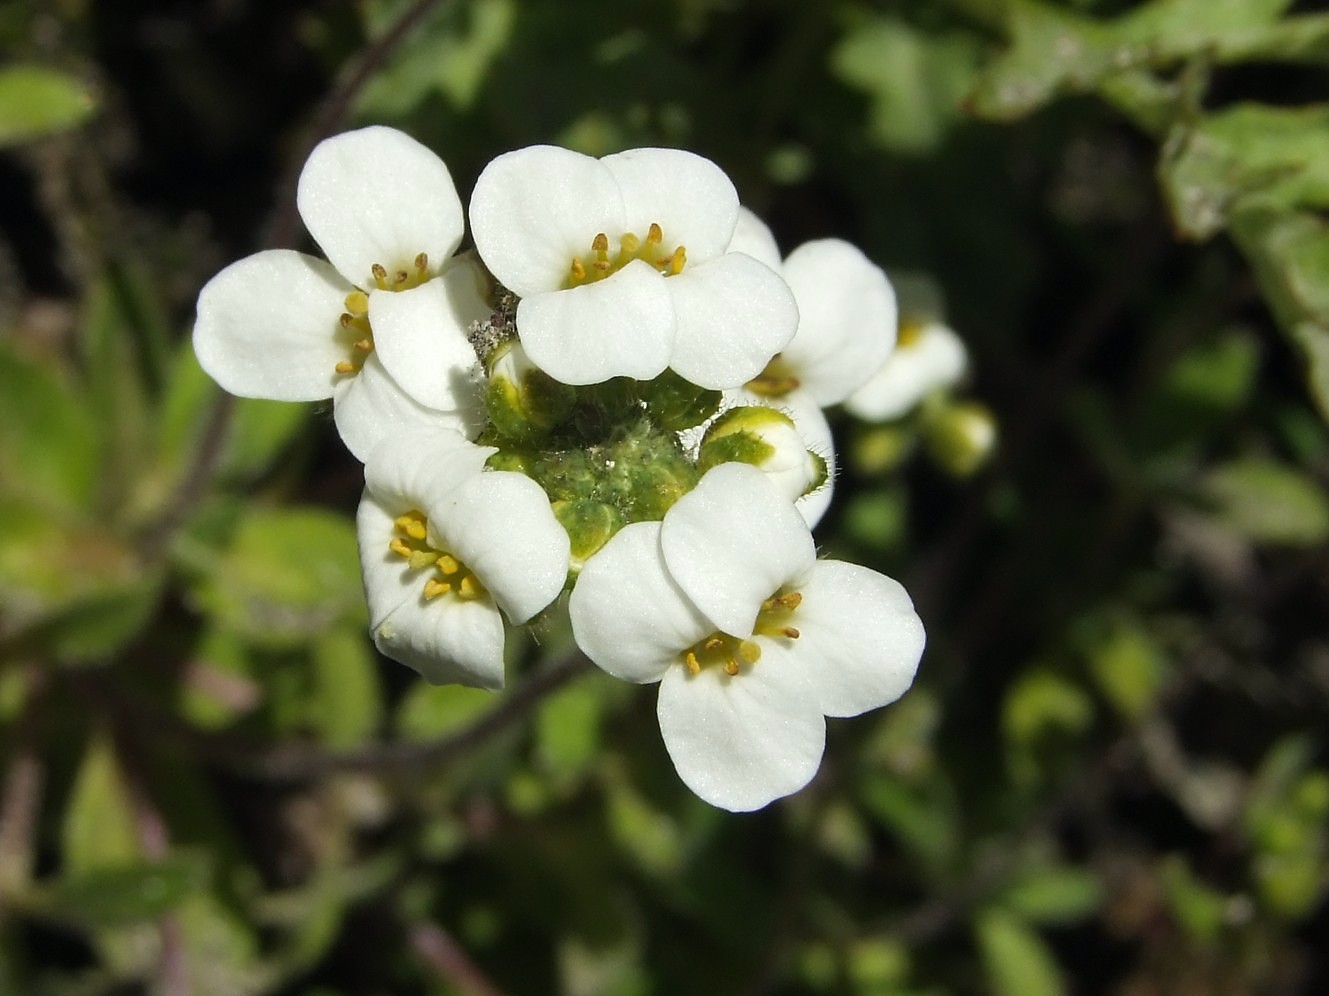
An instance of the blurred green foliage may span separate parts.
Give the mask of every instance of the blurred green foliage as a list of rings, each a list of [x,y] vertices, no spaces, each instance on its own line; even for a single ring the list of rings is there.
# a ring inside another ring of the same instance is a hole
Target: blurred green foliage
[[[1322,938],[1329,923],[1329,497],[1329,15],[1286,0],[775,0],[576,5],[553,0],[371,0],[347,4],[10,3],[0,17],[0,178],[0,993],[46,994],[669,993],[1114,993],[1303,993],[1329,988]],[[970,397],[995,414],[1000,442],[992,464],[955,480],[923,416],[881,427],[836,422],[842,468],[820,546],[898,576],[916,599],[931,636],[917,686],[891,709],[832,726],[824,770],[805,792],[750,817],[714,812],[680,787],[654,728],[652,694],[579,667],[557,614],[511,645],[508,693],[429,687],[375,654],[365,634],[352,521],[361,472],[336,446],[327,410],[222,397],[198,367],[186,337],[196,289],[220,266],[270,239],[299,242],[289,182],[316,133],[374,121],[407,129],[443,154],[464,193],[488,158],[524,143],[561,142],[595,155],[638,144],[681,144],[716,159],[788,249],[813,236],[851,238],[958,328],[974,355]]]

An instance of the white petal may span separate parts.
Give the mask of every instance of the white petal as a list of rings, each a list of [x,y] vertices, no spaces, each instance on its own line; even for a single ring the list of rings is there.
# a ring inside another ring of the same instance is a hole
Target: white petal
[[[705,802],[733,811],[752,811],[804,787],[817,771],[824,748],[825,724],[805,673],[774,646],[751,668],[732,678],[716,667],[705,668],[694,677],[683,667],[670,668],[661,681],[657,709],[663,740],[682,781]]]
[[[672,295],[677,321],[676,343],[669,365],[684,378],[705,388],[716,389],[735,387],[755,377],[790,340],[798,325],[798,310],[791,290],[772,269],[741,253],[729,253],[695,267],[689,265],[678,275],[664,279]]]
[[[615,677],[641,684],[659,680],[669,665],[681,665],[681,653],[714,631],[711,623],[703,617],[682,592],[665,567],[659,544],[660,523],[640,522],[627,525],[587,562],[577,579],[568,603],[571,623],[578,646],[598,666]]]
[[[491,312],[476,283],[477,271],[470,265],[453,265],[441,276],[405,292],[379,292],[369,295],[369,313],[377,356],[396,382],[415,400],[426,407],[453,412],[477,399],[477,357],[466,335],[471,321],[486,319]]]
[[[805,243],[793,251],[785,262],[782,273],[797,299],[800,318],[798,332],[783,351],[782,360],[799,377],[800,383],[823,407],[841,402],[877,372],[890,356],[896,340],[897,309],[894,291],[882,270],[850,243],[835,238]]]
[[[923,329],[918,340],[909,345],[899,345],[882,368],[861,388],[846,400],[845,408],[856,416],[869,421],[887,421],[905,416],[931,391],[952,386],[962,378],[967,367],[967,352],[961,340],[949,327],[936,323]]]
[[[634,261],[607,279],[571,289],[538,294],[521,299],[517,315],[518,334],[530,360],[556,380],[573,385],[595,384],[619,375],[647,381],[660,374],[668,364],[674,345],[675,319],[670,295],[664,279],[644,261]]]
[[[287,401],[319,400],[331,397],[338,378],[334,366],[351,358],[350,341],[339,324],[346,296],[353,288],[326,262],[291,250],[266,250],[235,262],[214,276],[200,291],[192,342],[202,368],[225,389],[235,395]]]
[[[924,647],[925,631],[904,588],[895,580],[855,564],[828,560],[819,562],[799,589],[803,597],[791,620],[801,634],[789,649],[815,681],[822,711],[829,716],[853,716],[897,700],[911,685]],[[762,640],[763,662],[769,641]]]
[[[676,149],[640,148],[605,157],[599,161],[611,171],[621,190],[628,229],[644,237],[651,223],[661,224],[667,251],[683,244],[688,258],[699,263],[723,254],[733,235],[739,208],[737,192],[726,174],[710,160],[690,152]]]
[[[668,511],[662,524],[661,545],[666,566],[685,594],[721,631],[740,637],[750,636],[760,605],[792,578],[804,576],[815,560],[815,547],[807,526],[792,504],[779,494],[758,469],[746,463],[724,463],[708,471],[699,484]]]
[[[559,596],[567,579],[570,559],[569,537],[553,515],[547,495],[536,482],[517,472],[488,472],[469,478],[426,510],[431,533],[437,533],[443,547],[465,562],[514,624],[525,622]]]
[[[393,380],[372,353],[358,374],[345,376],[336,386],[334,396],[334,420],[344,444],[357,459],[364,462],[376,446],[386,437],[416,430],[450,429],[469,436],[478,432],[484,423],[475,423],[479,407],[459,412],[442,412],[422,406],[409,397]]]
[[[374,643],[383,654],[415,669],[432,684],[456,683],[497,690],[503,686],[503,620],[490,599],[463,600],[445,596],[427,601],[423,596],[423,586],[432,569],[410,570],[405,561],[387,549],[393,535],[393,511],[366,492],[356,516],[360,555]]]
[[[378,500],[402,513],[413,510],[423,512],[427,506],[471,477],[482,472],[489,456],[498,451],[496,447],[475,445],[455,431],[446,429],[408,431],[387,436],[373,449],[365,463],[365,481],[370,493]]]
[[[733,236],[728,247],[727,252],[741,252],[756,259],[779,274],[782,268],[782,257],[776,241],[770,229],[763,220],[748,208],[740,206],[738,217]]]
[[[433,152],[404,133],[391,128],[374,126],[333,136],[317,145],[304,165],[297,188],[297,206],[308,230],[341,275],[364,289],[373,288],[372,266],[379,263],[391,272],[413,270],[416,256],[424,251],[435,273],[456,250],[465,228],[462,207],[446,165]]]
[[[621,193],[612,173],[595,159],[555,146],[533,146],[501,155],[486,166],[477,180],[470,202],[470,222],[477,249],[486,266],[507,288],[522,297],[561,288],[569,276],[573,257],[590,258],[592,240],[602,232],[615,241],[626,229]]]

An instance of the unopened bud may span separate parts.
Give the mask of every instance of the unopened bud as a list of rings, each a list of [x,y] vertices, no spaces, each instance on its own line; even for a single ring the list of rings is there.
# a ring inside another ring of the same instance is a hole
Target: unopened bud
[[[995,447],[997,436],[996,419],[986,407],[976,402],[960,402],[940,404],[923,419],[920,426],[924,441],[930,454],[943,469],[960,478],[971,474],[984,464]]]
[[[502,436],[516,441],[542,438],[567,415],[575,401],[575,392],[572,387],[555,381],[531,362],[519,342],[509,341],[498,346],[488,360],[487,371],[486,409],[493,427]]]
[[[669,368],[662,374],[651,381],[641,385],[641,397],[656,424],[670,431],[680,431],[700,425],[715,414],[722,400],[722,392],[705,389],[686,380]]]
[[[827,478],[827,462],[809,450],[791,418],[776,409],[756,405],[733,408],[719,416],[708,429],[700,445],[698,468],[703,473],[718,464],[733,461],[747,462],[763,471],[776,487],[793,501],[823,485]]]
[[[580,499],[552,502],[551,507],[555,516],[568,534],[571,546],[571,571],[578,574],[588,559],[602,548],[624,524],[623,516],[614,506],[597,501]]]

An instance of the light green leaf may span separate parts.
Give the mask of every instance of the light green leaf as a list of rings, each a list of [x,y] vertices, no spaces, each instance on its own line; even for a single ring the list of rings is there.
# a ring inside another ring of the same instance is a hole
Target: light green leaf
[[[177,852],[157,862],[98,868],[60,879],[38,896],[39,907],[46,915],[99,928],[114,927],[158,917],[175,908],[204,888],[208,875],[206,858],[202,855]]]
[[[1020,917],[999,909],[989,909],[979,913],[974,923],[976,937],[991,991],[996,996],[1061,996],[1066,990],[1061,971],[1046,944]]]
[[[865,777],[861,784],[860,795],[862,807],[882,825],[895,834],[906,848],[934,866],[944,865],[953,857],[960,844],[958,820],[954,802],[935,784],[919,788],[905,784],[891,776],[873,774]]]
[[[218,624],[263,645],[288,648],[316,638],[341,621],[363,624],[365,614],[354,528],[348,518],[317,508],[254,509],[242,522],[230,546],[203,583],[200,593],[204,604]]]
[[[1116,621],[1088,649],[1090,670],[1099,688],[1110,702],[1128,719],[1138,720],[1151,708],[1156,699],[1166,671],[1166,661],[1163,650],[1148,630],[1131,618]]]
[[[312,691],[308,703],[308,725],[320,733],[326,743],[334,747],[353,747],[366,741],[377,729],[381,721],[383,709],[376,658],[362,629],[342,627],[328,631],[312,647]]]
[[[1219,937],[1226,919],[1227,900],[1224,895],[1196,878],[1184,858],[1174,855],[1164,860],[1160,877],[1173,913],[1189,935],[1197,940],[1212,943]]]
[[[602,683],[582,681],[570,685],[546,699],[537,717],[536,726],[536,748],[542,764],[557,775],[574,778],[584,772],[599,755],[601,743],[600,728],[603,706]]]
[[[49,68],[27,64],[17,64],[0,69],[0,147],[10,146],[74,127],[86,119],[96,108],[96,102],[89,88],[68,74]]]
[[[1014,744],[1029,745],[1046,733],[1059,730],[1074,734],[1085,731],[1093,720],[1093,702],[1079,685],[1049,670],[1035,669],[1023,674],[1010,689],[1003,704],[1002,727],[1007,738]]]
[[[1228,463],[1211,471],[1201,484],[1201,493],[1211,504],[1220,523],[1249,540],[1259,543],[1312,547],[1329,539],[1329,499],[1322,485],[1296,469],[1266,458],[1250,457]]]
[[[1329,422],[1329,326],[1312,322],[1300,322],[1292,328],[1292,338],[1299,344],[1306,359],[1309,386],[1313,397],[1323,417]]]
[[[62,825],[62,867],[66,876],[75,879],[103,870],[137,866],[142,859],[136,828],[135,809],[129,789],[109,737],[99,733],[90,740],[74,782]]]
[[[1030,922],[1040,924],[1059,924],[1082,919],[1094,913],[1104,900],[1104,889],[1097,875],[1089,869],[1062,866],[1035,868],[1004,891],[1000,897],[1001,905]]]
[[[395,725],[399,736],[410,741],[432,740],[463,728],[496,705],[497,700],[493,692],[456,685],[434,686],[421,681],[412,685],[398,708]]]

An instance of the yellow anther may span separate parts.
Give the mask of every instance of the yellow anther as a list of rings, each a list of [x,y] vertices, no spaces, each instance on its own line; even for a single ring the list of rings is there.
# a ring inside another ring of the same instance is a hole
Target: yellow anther
[[[917,343],[922,336],[924,325],[918,322],[906,320],[899,325],[897,337],[897,347],[909,348]]]
[[[394,283],[398,285],[404,284],[408,281],[410,274],[404,270],[396,271],[394,278]]]
[[[346,296],[344,303],[345,308],[354,315],[362,315],[368,312],[368,295],[359,290],[355,290]]]
[[[802,597],[801,592],[790,592],[780,597],[780,602],[786,610],[792,611],[796,609],[801,605]]]
[[[620,240],[620,251],[625,254],[632,254],[638,251],[642,242],[639,237],[633,233],[628,232],[623,234]]]
[[[452,586],[449,582],[442,581],[435,579],[430,579],[425,582],[423,592],[424,596],[427,600],[431,600],[440,596],[450,591]]]
[[[745,640],[740,642],[738,649],[738,656],[745,662],[749,664],[754,664],[760,659],[761,653],[761,649],[759,645],[753,641],[749,640]]]
[[[355,321],[355,316],[348,313],[342,313],[339,318],[339,324],[344,328],[349,328]]]
[[[686,262],[686,252],[684,246],[680,246],[676,248],[669,261],[668,267],[669,271],[672,275],[676,275],[682,271]]]
[[[366,338],[353,343],[353,349],[367,354],[372,351],[374,347],[373,340],[369,338]]]
[[[654,245],[659,244],[663,238],[663,233],[659,224],[652,222],[648,230],[647,243]]]
[[[388,274],[386,268],[380,264],[376,263],[371,266],[371,272],[378,289],[387,289],[387,280]]]
[[[414,550],[410,555],[408,563],[411,570],[419,570],[433,565],[436,559],[436,551],[427,550]]]
[[[715,635],[706,640],[703,648],[708,651],[714,651],[723,648],[725,644],[724,638]]]
[[[414,258],[414,265],[419,275],[423,277],[428,268],[428,257],[425,252],[421,252]]]
[[[409,559],[413,552],[403,539],[399,538],[394,538],[389,545],[390,551],[404,558]]]
[[[354,373],[356,370],[355,366],[351,363],[346,361],[339,361],[334,368],[335,372],[339,374],[345,374]]]
[[[575,281],[581,281],[585,279],[586,275],[586,270],[582,262],[579,258],[572,259],[571,272],[572,276]]]
[[[599,273],[607,273],[612,269],[612,264],[606,259],[598,259],[593,261],[592,265]]]
[[[740,667],[737,661],[730,659],[724,663],[723,668],[726,674],[730,676],[736,676],[739,672]]]
[[[699,674],[701,670],[701,666],[696,654],[694,651],[688,651],[685,658],[685,663],[690,673],[694,675]]]
[[[480,597],[484,591],[477,578],[472,574],[467,574],[460,581],[458,587],[458,592],[459,596],[465,599],[474,599]]]
[[[449,554],[444,554],[436,559],[435,563],[438,569],[445,575],[454,575],[460,570],[461,566],[459,561],[454,557]]]
[[[790,626],[781,628],[782,635],[790,639],[798,639],[800,636],[800,632],[797,628]]]
[[[421,540],[425,539],[427,535],[426,519],[418,513],[406,513],[394,520],[395,527],[412,539]]]
[[[593,251],[597,253],[598,258],[602,259],[606,259],[609,246],[607,235],[604,233],[598,233],[593,240],[591,246]]]

